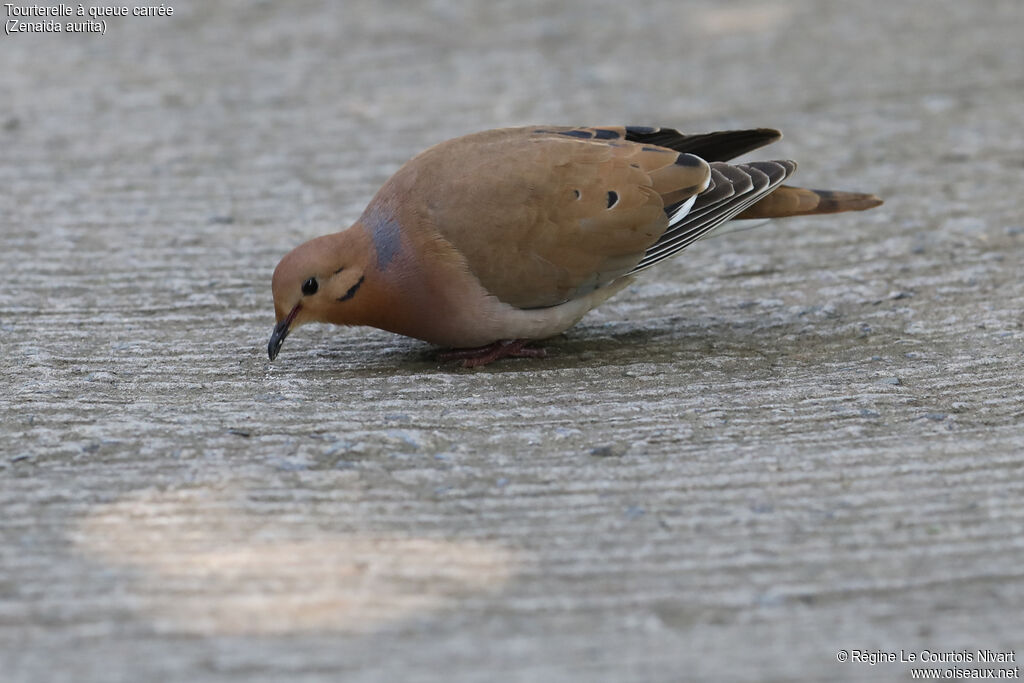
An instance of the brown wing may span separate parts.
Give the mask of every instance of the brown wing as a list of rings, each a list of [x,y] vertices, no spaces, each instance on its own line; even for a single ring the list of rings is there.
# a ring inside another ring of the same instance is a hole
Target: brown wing
[[[672,212],[707,187],[711,173],[708,164],[695,156],[626,140],[625,128],[528,128],[488,131],[443,143],[419,155],[395,175],[414,176],[396,184],[413,193],[430,191],[422,200],[421,216],[458,249],[484,287],[502,301],[525,309],[559,304],[607,284],[631,271],[668,228]],[[409,216],[404,225],[417,218]]]

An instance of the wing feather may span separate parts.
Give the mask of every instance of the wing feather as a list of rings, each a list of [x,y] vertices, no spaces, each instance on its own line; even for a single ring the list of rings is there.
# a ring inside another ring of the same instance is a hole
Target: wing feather
[[[674,255],[710,233],[772,191],[795,170],[796,166],[793,161],[761,161],[735,165],[718,162],[711,163],[713,187],[698,196],[691,210],[668,228],[658,241],[649,249],[631,273],[636,273]]]

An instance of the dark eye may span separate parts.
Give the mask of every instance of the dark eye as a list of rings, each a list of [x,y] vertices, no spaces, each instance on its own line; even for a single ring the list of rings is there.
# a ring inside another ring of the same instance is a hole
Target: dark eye
[[[318,283],[316,278],[311,277],[304,282],[301,288],[303,295],[308,296],[315,294],[318,290]]]

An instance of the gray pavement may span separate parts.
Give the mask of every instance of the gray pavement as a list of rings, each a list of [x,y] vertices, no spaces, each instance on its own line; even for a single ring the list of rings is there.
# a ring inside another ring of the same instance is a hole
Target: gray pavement
[[[1018,0],[866,2],[438,2],[182,2],[171,17],[109,17],[105,34],[0,35],[0,667],[3,681],[734,681],[910,680],[910,663],[837,662],[839,650],[1015,652],[1024,637],[1024,329],[1024,126],[1024,6]],[[707,241],[653,271],[551,344],[547,360],[502,362],[475,372],[437,363],[428,345],[372,330],[307,327],[293,334],[274,365],[264,355],[273,320],[269,281],[278,258],[304,239],[346,227],[397,165],[431,143],[484,128],[528,123],[669,125],[693,132],[736,126],[776,126],[788,137],[761,156],[798,159],[798,182],[812,186],[878,192],[888,203],[869,213],[794,219]]]

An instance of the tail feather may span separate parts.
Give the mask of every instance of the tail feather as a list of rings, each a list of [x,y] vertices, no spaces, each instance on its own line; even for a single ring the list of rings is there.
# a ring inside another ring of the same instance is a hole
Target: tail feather
[[[849,211],[861,211],[881,205],[883,201],[875,195],[869,194],[824,190],[817,190],[780,185],[777,189],[736,216],[736,219],[750,219],[777,218],[793,216],[835,213]]]

